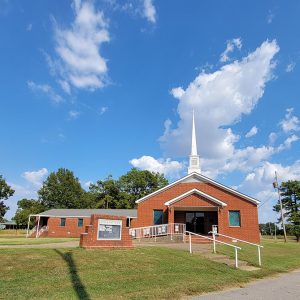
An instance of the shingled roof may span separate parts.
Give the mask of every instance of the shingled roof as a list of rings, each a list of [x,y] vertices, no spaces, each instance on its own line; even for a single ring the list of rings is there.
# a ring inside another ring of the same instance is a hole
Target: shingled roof
[[[137,210],[135,209],[51,209],[46,211],[32,216],[49,217],[91,217],[92,214],[113,215],[111,216],[122,216],[132,218],[137,218]]]

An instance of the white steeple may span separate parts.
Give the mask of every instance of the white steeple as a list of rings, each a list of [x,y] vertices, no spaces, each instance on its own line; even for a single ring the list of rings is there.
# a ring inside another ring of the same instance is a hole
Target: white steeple
[[[195,128],[194,111],[193,109],[192,122],[192,138],[191,149],[191,153],[189,157],[189,161],[188,174],[190,174],[194,172],[200,173],[201,172],[200,165],[200,161],[199,156],[197,153],[196,131]]]

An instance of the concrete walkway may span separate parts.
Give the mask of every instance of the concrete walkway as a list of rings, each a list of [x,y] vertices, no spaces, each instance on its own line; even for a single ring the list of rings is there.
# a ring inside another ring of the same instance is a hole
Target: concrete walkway
[[[197,300],[224,300],[228,299],[232,300],[243,299],[260,300],[264,299],[281,300],[293,300],[300,299],[300,269],[286,274],[271,278],[263,279],[247,284],[242,288],[236,288],[221,292],[212,293],[201,296],[194,297],[190,299]]]

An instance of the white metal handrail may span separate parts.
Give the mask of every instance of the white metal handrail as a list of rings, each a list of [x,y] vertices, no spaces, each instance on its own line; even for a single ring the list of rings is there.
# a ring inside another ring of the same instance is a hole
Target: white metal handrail
[[[251,245],[256,246],[258,251],[258,261],[260,267],[262,265],[261,258],[261,252],[260,248],[265,248],[261,245],[253,243],[237,238],[222,234],[217,232],[211,231],[212,232],[208,232],[213,234],[213,236],[215,235],[225,237],[229,239],[234,240]]]
[[[215,235],[213,235],[213,238],[212,238],[202,235],[192,232],[188,231],[184,232],[187,233],[189,235],[189,239],[190,253],[192,253],[192,241],[191,237],[192,235],[201,237],[202,238],[212,241],[213,241],[213,252],[216,253],[216,243],[217,243],[229,246],[233,248],[234,248],[235,254],[235,268],[238,268],[238,253],[237,251],[242,249],[242,248],[225,242],[221,241],[215,239]]]
[[[186,225],[181,223],[170,223],[168,224],[164,224],[148,226],[140,227],[136,228],[132,228],[129,230],[129,234],[131,235],[133,239],[150,238],[154,238],[156,242],[156,238],[160,236],[166,236],[170,235],[172,240],[174,235],[182,235],[183,239],[184,238],[184,234],[186,227]]]

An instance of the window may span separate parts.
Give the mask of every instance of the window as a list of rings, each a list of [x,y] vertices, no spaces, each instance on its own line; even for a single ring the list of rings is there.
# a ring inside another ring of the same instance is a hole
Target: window
[[[66,218],[61,218],[60,221],[60,226],[65,227],[66,223]]]
[[[240,211],[229,211],[229,226],[238,227],[242,226],[241,225]]]
[[[98,240],[121,240],[122,220],[115,220],[103,219],[99,219],[98,224]]]
[[[154,225],[158,225],[163,224],[163,210],[154,210],[153,217],[153,223]]]
[[[78,222],[77,226],[79,227],[83,227],[83,218],[78,218]]]

